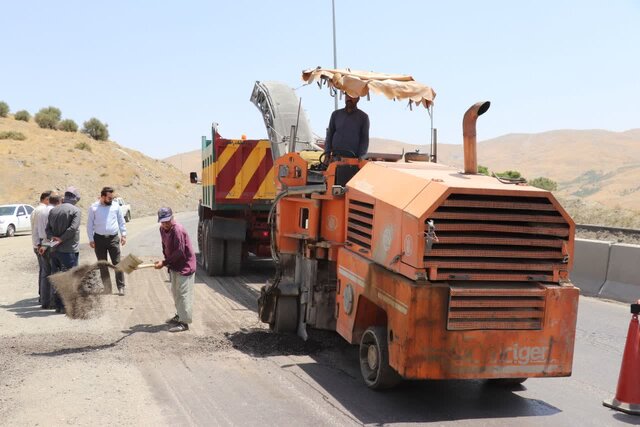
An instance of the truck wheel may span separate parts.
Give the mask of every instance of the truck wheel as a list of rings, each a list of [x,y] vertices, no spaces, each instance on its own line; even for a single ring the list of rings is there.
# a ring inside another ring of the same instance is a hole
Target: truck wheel
[[[124,219],[125,219],[125,222],[130,222],[131,220],[131,214],[129,210],[126,215]]]
[[[200,264],[205,271],[208,271],[207,258],[207,244],[209,232],[208,222],[204,221],[200,227],[202,235],[202,240],[199,244],[200,254]]]
[[[15,234],[15,229],[14,225],[10,224],[7,228],[6,233],[6,237],[13,237]]]
[[[197,232],[197,238],[198,250],[201,255],[201,257],[204,252],[203,239],[204,230],[203,232],[204,225],[202,221],[198,221]]]
[[[364,333],[360,343],[359,354],[361,373],[366,384],[370,388],[376,390],[384,389],[393,387],[401,381],[401,378],[397,372],[390,367],[389,362],[387,336],[387,332],[386,327],[374,326],[376,327],[369,327]]]
[[[291,296],[280,296],[277,301],[275,312],[275,318],[273,326],[273,330],[278,333],[295,333],[297,329],[298,303],[298,298]]]
[[[205,245],[206,250],[205,257],[206,255],[207,274],[210,276],[221,276],[224,272],[224,260],[225,256],[224,251],[224,240],[217,238],[210,238],[208,235]]]
[[[239,274],[241,269],[242,263],[242,242],[238,240],[226,240],[225,261],[225,274],[229,276],[235,276]]]

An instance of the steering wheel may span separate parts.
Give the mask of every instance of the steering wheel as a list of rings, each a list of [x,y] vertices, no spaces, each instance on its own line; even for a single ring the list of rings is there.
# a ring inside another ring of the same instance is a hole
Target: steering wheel
[[[354,158],[359,157],[354,152],[350,150],[340,149],[337,149],[326,152],[323,152],[317,160],[326,168],[335,156],[342,156]]]

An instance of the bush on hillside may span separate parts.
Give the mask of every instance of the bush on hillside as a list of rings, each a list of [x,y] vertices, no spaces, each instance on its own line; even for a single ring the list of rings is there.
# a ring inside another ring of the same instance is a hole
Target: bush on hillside
[[[83,128],[81,132],[87,134],[92,138],[96,140],[102,141],[106,141],[109,136],[108,129],[108,125],[103,123],[96,118],[92,118],[87,121],[83,123]]]
[[[7,103],[3,101],[0,101],[0,117],[7,117],[8,113],[9,113],[9,107]]]
[[[34,119],[38,125],[42,128],[49,129],[57,129],[57,126],[60,121],[61,117],[61,112],[58,108],[50,106],[51,107],[43,108],[35,115]]]
[[[8,131],[3,131],[5,132],[0,132],[0,140],[10,139],[13,140],[25,140],[26,136],[20,132]]]
[[[31,119],[31,116],[29,112],[25,110],[21,110],[17,112],[16,112],[13,119],[27,122]]]
[[[549,191],[553,191],[557,190],[557,183],[554,181],[548,178],[544,177],[538,177],[530,181],[529,180],[529,185],[542,189]]]
[[[501,178],[512,179],[517,179],[522,178],[520,172],[512,170],[507,170],[509,171],[499,172],[501,173],[496,173],[497,176]]]
[[[85,142],[80,142],[75,145],[75,148],[79,150],[83,150],[87,151],[92,152],[92,150],[91,145]]]
[[[65,119],[59,123],[58,128],[59,130],[69,132],[77,132],[78,128],[78,125],[73,120],[69,119]]]

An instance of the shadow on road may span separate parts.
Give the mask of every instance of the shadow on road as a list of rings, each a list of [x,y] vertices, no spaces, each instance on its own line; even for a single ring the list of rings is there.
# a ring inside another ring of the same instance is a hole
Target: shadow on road
[[[318,390],[334,399],[350,413],[359,423],[380,425],[388,423],[437,422],[470,419],[486,419],[539,416],[549,416],[559,413],[559,409],[540,400],[524,398],[513,392],[527,389],[520,385],[512,388],[496,386],[480,380],[454,381],[405,381],[394,389],[383,391],[373,391],[367,388],[361,379],[357,346],[350,345],[337,334],[329,331],[309,330],[309,338],[306,342],[295,335],[274,333],[263,329],[244,329],[226,336],[234,348],[253,357],[264,357],[288,355],[305,355],[314,359],[316,363],[294,363],[281,366],[285,370],[300,369],[319,386]]]
[[[0,308],[6,309],[7,311],[15,313],[17,317],[25,318],[46,317],[54,315],[61,315],[53,310],[42,309],[37,297],[36,298],[32,298],[21,300],[9,305],[0,305]]]
[[[38,356],[53,357],[81,353],[89,353],[97,351],[106,350],[114,347],[126,338],[136,333],[156,333],[162,331],[166,331],[166,325],[164,324],[159,325],[143,324],[139,324],[122,331],[124,335],[116,340],[110,343],[98,345],[91,345],[79,347],[60,349],[48,352],[40,353],[31,353],[32,356]]]

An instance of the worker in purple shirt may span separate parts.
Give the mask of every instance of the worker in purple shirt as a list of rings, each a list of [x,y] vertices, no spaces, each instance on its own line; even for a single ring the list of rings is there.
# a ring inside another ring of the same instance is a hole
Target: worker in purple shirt
[[[346,94],[345,101],[345,108],[334,111],[331,116],[326,136],[324,150],[325,153],[333,153],[337,156],[362,158],[367,152],[369,144],[369,130],[370,124],[368,115],[356,107],[359,101],[359,97],[352,97]]]
[[[195,253],[192,247],[189,236],[183,226],[175,221],[171,208],[163,207],[158,210],[158,221],[160,225],[160,231],[164,260],[155,262],[155,269],[161,269],[168,266],[170,277],[172,293],[176,310],[176,315],[165,322],[169,324],[169,332],[179,332],[188,330],[192,322],[194,283],[194,279],[196,268],[196,262]]]

